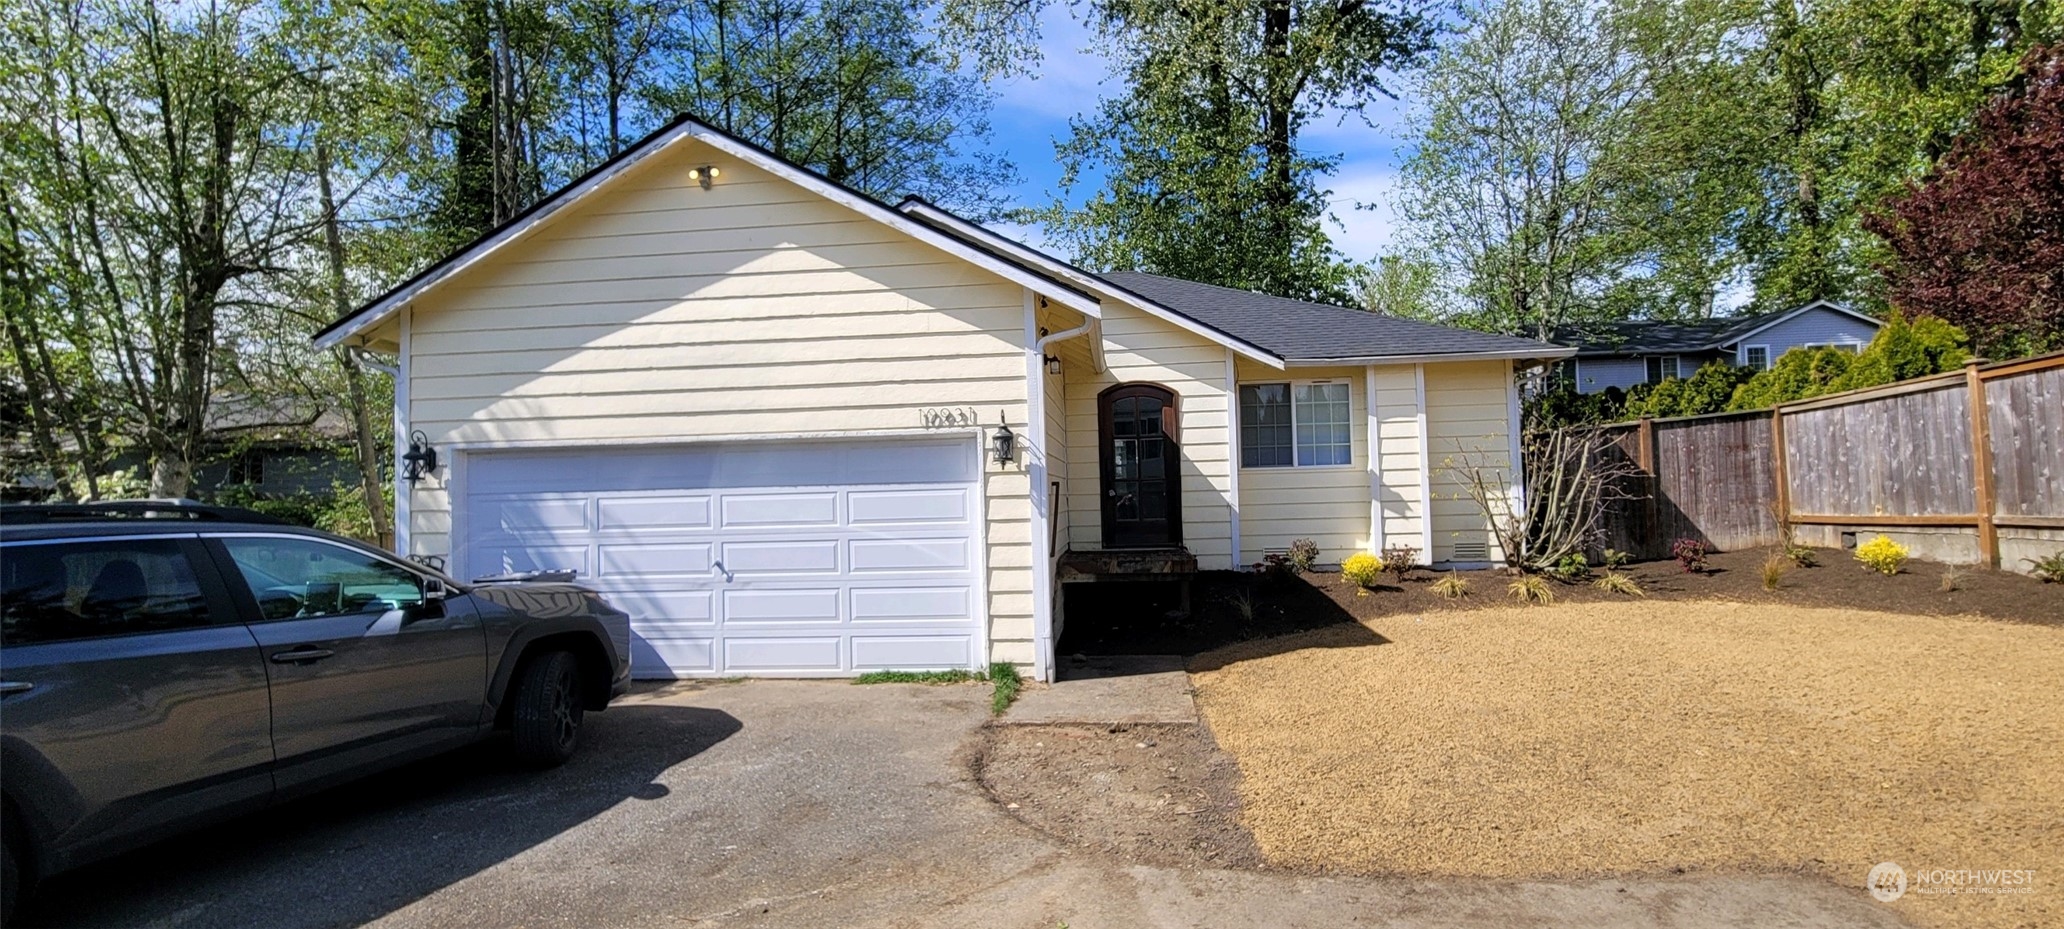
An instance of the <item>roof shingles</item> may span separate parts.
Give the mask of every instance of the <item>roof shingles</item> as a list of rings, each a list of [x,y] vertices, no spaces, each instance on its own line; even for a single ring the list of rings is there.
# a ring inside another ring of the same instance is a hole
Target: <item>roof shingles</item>
[[[1204,325],[1261,348],[1289,362],[1359,361],[1389,357],[1480,356],[1545,359],[1566,356],[1571,350],[1535,340],[1477,332],[1376,313],[1261,294],[1142,272],[1120,271],[1099,274],[1100,279]]]

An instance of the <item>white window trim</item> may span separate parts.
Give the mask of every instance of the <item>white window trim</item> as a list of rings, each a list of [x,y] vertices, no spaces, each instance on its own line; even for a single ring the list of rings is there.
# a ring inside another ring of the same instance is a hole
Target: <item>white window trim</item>
[[[1741,346],[1738,361],[1739,366],[1749,367],[1749,354],[1750,350],[1759,348],[1763,350],[1765,359],[1764,363],[1758,370],[1768,370],[1773,366],[1776,359],[1772,352],[1772,346],[1765,344],[1751,344]]]
[[[1853,340],[1844,340],[1831,342],[1813,342],[1801,343],[1795,347],[1809,349],[1825,348],[1846,349],[1853,354],[1859,354],[1869,343]]]
[[[1352,435],[1354,394],[1350,380],[1338,377],[1329,378],[1245,381],[1237,384],[1233,400],[1236,411],[1240,401],[1238,387],[1285,385],[1289,392],[1292,423],[1292,463],[1288,465],[1247,465],[1244,459],[1244,436],[1234,433],[1234,453],[1239,456],[1239,469],[1276,471],[1291,470],[1309,471],[1358,470],[1362,468],[1354,463],[1354,444]],[[1295,396],[1297,387],[1322,384],[1340,384],[1349,387],[1347,400],[1349,408],[1347,423],[1350,429],[1349,446],[1349,462],[1343,464],[1305,465],[1297,463],[1296,428],[1298,422]]]
[[[1643,384],[1658,384],[1673,377],[1683,379],[1683,364],[1681,355],[1671,354],[1669,355],[1647,355],[1641,356],[1643,360]],[[1658,380],[1648,380],[1648,362],[1653,359],[1668,359],[1671,364],[1671,372]]]

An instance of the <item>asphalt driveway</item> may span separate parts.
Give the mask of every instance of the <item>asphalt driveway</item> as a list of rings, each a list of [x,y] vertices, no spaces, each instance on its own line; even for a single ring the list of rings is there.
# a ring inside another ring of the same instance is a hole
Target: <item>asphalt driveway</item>
[[[1572,882],[1418,881],[1142,867],[1061,845],[995,807],[969,776],[964,753],[987,716],[981,687],[853,686],[842,683],[750,682],[642,694],[592,719],[586,746],[574,763],[543,775],[510,771],[492,749],[459,753],[79,872],[52,884],[31,925],[291,928],[369,925],[405,927],[989,926],[1033,929],[1168,926],[1900,926],[1858,889],[1785,875]]]

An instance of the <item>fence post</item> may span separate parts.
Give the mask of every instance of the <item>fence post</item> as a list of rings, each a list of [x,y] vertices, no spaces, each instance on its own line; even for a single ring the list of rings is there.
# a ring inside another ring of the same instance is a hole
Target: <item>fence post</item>
[[[1650,550],[1643,554],[1653,555],[1655,551],[1666,550],[1667,544],[1657,538],[1659,515],[1659,508],[1657,498],[1661,491],[1660,479],[1656,472],[1655,436],[1652,417],[1644,416],[1639,419],[1637,429],[1637,464],[1643,473],[1648,492],[1643,499],[1644,536]]]
[[[1996,503],[1994,493],[1989,430],[1989,415],[1984,380],[1980,373],[1980,362],[1974,359],[1967,362],[1965,370],[1971,422],[1970,427],[1979,552],[1983,563],[1992,568],[1999,567],[1998,536],[1995,521]]]
[[[1791,516],[1785,435],[1783,421],[1783,411],[1781,406],[1771,408],[1772,451],[1774,460],[1775,498],[1775,516],[1781,541],[1791,538],[1789,530]]]

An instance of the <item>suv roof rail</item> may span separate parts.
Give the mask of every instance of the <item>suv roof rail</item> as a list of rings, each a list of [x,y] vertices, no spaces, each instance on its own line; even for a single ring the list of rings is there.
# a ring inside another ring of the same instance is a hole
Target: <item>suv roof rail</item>
[[[12,504],[0,506],[0,523],[20,525],[80,520],[146,518],[164,518],[280,525],[292,525],[288,521],[249,509],[208,504],[184,498],[173,498],[48,504]]]

